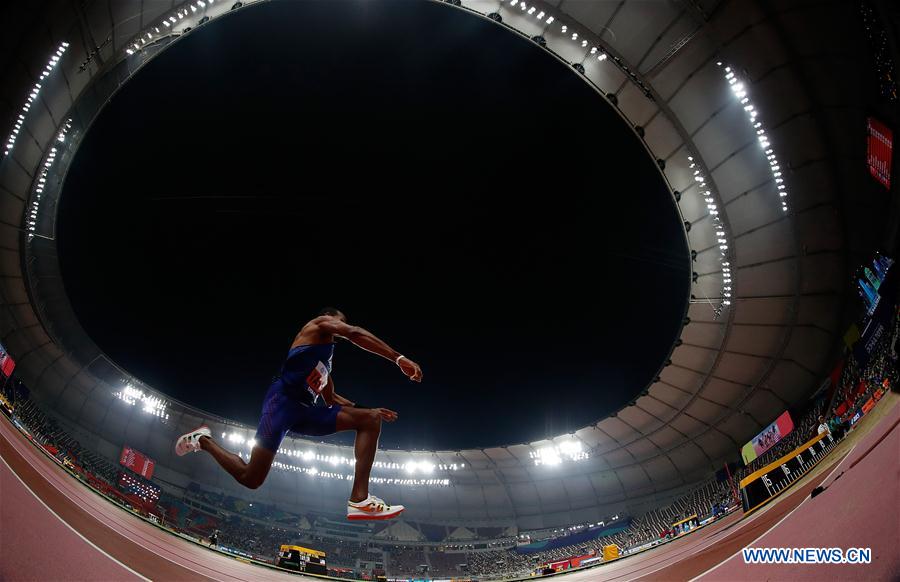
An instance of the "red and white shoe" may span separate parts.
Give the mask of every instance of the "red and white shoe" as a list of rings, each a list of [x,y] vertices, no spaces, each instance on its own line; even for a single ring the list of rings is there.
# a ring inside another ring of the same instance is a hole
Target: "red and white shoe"
[[[406,508],[402,505],[388,505],[381,499],[370,494],[367,498],[359,502],[348,501],[347,520],[385,520],[394,518],[400,515]]]
[[[200,443],[200,438],[203,436],[211,437],[211,430],[205,425],[194,430],[179,437],[176,442],[175,451],[178,456],[182,456],[188,453],[201,450]]]

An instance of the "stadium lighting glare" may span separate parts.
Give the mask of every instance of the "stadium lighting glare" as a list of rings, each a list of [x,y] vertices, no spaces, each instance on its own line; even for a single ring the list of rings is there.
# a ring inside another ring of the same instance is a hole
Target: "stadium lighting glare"
[[[574,455],[582,451],[582,446],[581,442],[577,441],[568,441],[561,443],[558,447],[559,451],[567,455]]]
[[[735,73],[730,66],[724,66],[725,77],[734,95],[744,107],[743,108],[746,113],[750,124],[756,131],[761,149],[765,150],[766,159],[770,162],[770,166],[779,196],[780,208],[785,214],[789,209],[786,192],[784,192],[783,179],[781,178],[780,167],[762,122],[757,120],[758,114],[748,95],[748,86]],[[717,65],[722,66],[722,62],[718,60]]]
[[[156,416],[164,421],[169,419],[169,414],[166,412],[168,403],[163,399],[150,394],[144,394],[143,391],[130,384],[128,384],[119,391],[112,394],[130,406],[134,406],[141,402],[141,408],[143,412]]]
[[[536,466],[543,465],[555,466],[560,464],[564,461],[580,461],[586,459],[589,455],[583,451],[583,446],[581,442],[576,440],[565,441],[557,445],[544,446],[531,452],[530,456]]]

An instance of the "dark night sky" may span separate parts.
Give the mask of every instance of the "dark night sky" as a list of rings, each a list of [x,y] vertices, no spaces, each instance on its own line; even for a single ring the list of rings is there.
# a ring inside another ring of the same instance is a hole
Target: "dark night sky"
[[[116,362],[154,387],[199,407],[255,425],[264,393],[299,327],[322,305],[334,305],[422,365],[426,381],[412,385],[391,363],[341,343],[333,360],[337,391],[352,399],[397,410],[401,419],[384,430],[382,445],[426,449],[497,445],[540,438],[578,429],[627,403],[651,379],[674,339],[688,290],[689,261],[675,212],[653,164],[621,119],[576,73],[524,39],[480,18],[435,3],[409,2],[275,2],[258,5],[203,26],[146,66],[108,105],[85,139],[66,180],[58,228],[60,257],[67,290],[83,327]]]

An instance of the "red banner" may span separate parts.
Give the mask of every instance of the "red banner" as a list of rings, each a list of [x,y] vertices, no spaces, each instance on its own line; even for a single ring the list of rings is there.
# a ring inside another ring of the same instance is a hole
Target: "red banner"
[[[869,397],[871,398],[862,406],[862,414],[866,414],[874,407],[875,403],[875,399],[873,397]]]
[[[15,367],[15,363],[13,359],[6,351],[4,347],[0,344],[0,371],[6,378],[11,377],[13,371]]]
[[[870,174],[886,188],[890,189],[892,154],[892,130],[873,117],[867,118],[868,134],[867,160]]]
[[[123,448],[120,458],[120,464],[148,479],[152,477],[155,465],[154,461],[138,451],[127,446]]]

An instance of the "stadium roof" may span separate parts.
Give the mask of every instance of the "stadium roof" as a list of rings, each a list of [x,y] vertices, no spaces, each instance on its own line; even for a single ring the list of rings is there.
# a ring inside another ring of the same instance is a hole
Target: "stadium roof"
[[[820,385],[836,355],[847,298],[851,249],[874,249],[883,219],[861,199],[863,130],[864,41],[852,6],[836,1],[821,3],[717,0],[552,2],[494,0],[445,3],[444,10],[469,10],[474,18],[490,17],[524,42],[538,42],[598,89],[597,107],[616,107],[657,161],[685,220],[696,275],[684,330],[661,374],[635,402],[607,419],[549,442],[440,453],[384,451],[373,474],[384,479],[448,479],[452,486],[398,486],[391,499],[414,508],[416,518],[448,521],[508,520],[526,529],[600,519],[631,501],[663,494],[706,477],[784,409],[804,400]],[[88,444],[113,457],[125,442],[157,459],[161,478],[183,484],[193,479],[230,487],[227,475],[212,470],[211,460],[179,459],[171,452],[174,437],[204,421],[237,440],[251,438],[254,430],[175,402],[121,370],[101,352],[76,321],[60,278],[54,238],[57,200],[66,167],[90,123],[113,92],[143,64],[207,16],[241,18],[230,2],[88,2],[15,3],[4,8],[2,129],[9,131],[0,168],[0,291],[3,301],[0,331],[26,385]],[[298,453],[278,458],[297,471],[274,471],[262,494],[283,502],[310,507],[345,494],[331,480],[352,472],[340,458],[351,458],[349,449],[288,439],[283,446]]]

